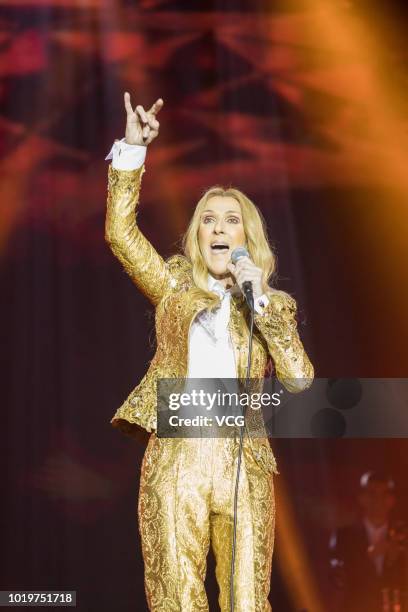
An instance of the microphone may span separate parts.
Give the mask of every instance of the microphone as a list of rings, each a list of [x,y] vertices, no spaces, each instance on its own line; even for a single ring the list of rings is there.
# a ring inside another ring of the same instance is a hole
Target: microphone
[[[244,294],[248,305],[251,311],[254,311],[254,303],[252,283],[251,281],[244,281],[242,288]],[[232,251],[231,256],[231,262],[235,265],[241,257],[249,257],[249,253],[245,247],[237,247]]]

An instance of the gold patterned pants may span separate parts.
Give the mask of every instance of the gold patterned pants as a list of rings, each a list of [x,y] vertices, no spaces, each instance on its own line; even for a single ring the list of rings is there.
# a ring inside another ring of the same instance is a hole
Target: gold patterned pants
[[[159,438],[152,433],[143,459],[138,506],[138,514],[145,570],[145,587],[149,608],[152,612],[208,612],[208,603],[204,586],[207,553],[211,542],[216,562],[216,575],[220,591],[219,602],[222,612],[229,612],[230,598],[230,572],[233,524],[233,511],[238,449],[239,441],[232,438],[198,439],[179,439]],[[274,540],[275,512],[273,474],[255,462],[248,444],[245,438],[239,484],[238,511],[234,588],[235,612],[267,612],[272,610],[268,601]]]

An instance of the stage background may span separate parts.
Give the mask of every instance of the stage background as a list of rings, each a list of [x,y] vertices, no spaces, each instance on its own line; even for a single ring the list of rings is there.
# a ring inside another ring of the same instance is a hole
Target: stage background
[[[114,412],[143,375],[154,350],[152,310],[114,258],[103,238],[108,164],[103,160],[115,138],[124,136],[123,91],[130,90],[133,102],[148,108],[159,96],[164,99],[159,137],[148,149],[139,216],[143,231],[164,257],[173,253],[202,192],[212,184],[235,185],[248,194],[263,212],[279,260],[275,285],[290,292],[298,300],[300,333],[319,377],[403,377],[407,375],[407,143],[407,10],[396,2],[322,2],[200,1],[4,0],[0,7],[1,262],[2,378],[2,554],[1,589],[77,589],[80,612],[144,610],[143,570],[136,516],[139,475],[144,446],[119,434],[109,426]],[[351,520],[357,479],[365,469],[386,467],[398,481],[398,516],[408,517],[407,439],[390,440],[275,440],[273,444],[281,475],[277,478],[278,512],[289,499],[296,528],[311,574],[306,590],[323,603],[328,596],[326,548],[331,528]],[[299,610],[285,563],[283,533],[278,526],[270,602],[281,612]],[[212,609],[216,610],[217,586],[210,570],[207,586]]]

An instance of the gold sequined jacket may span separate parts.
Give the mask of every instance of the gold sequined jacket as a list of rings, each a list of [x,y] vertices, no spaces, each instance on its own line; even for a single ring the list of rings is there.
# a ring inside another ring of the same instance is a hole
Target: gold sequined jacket
[[[144,377],[119,408],[111,421],[112,425],[129,436],[139,436],[141,427],[148,432],[156,431],[157,415],[156,381],[161,378],[186,378],[188,370],[188,346],[190,326],[197,314],[209,305],[208,297],[192,297],[193,282],[190,263],[184,255],[174,255],[166,261],[161,257],[139,229],[136,221],[142,175],[145,171],[144,165],[135,170],[118,170],[109,165],[108,190],[105,238],[111,249],[139,289],[155,305],[155,323],[157,342],[157,350]],[[311,385],[314,374],[313,367],[305,352],[297,331],[295,301],[289,294],[272,290],[268,293],[269,303],[264,310],[263,315],[255,314],[251,374],[251,378],[263,379],[269,355],[274,363],[276,376],[290,392],[299,392]],[[246,319],[248,312],[244,296],[232,296],[229,326],[237,367],[237,378],[245,379],[248,353],[248,325],[242,325],[242,318]],[[259,437],[259,419],[262,411],[256,410],[249,419],[248,432],[252,451],[256,460],[267,470],[277,472],[275,459],[267,437]],[[253,430],[258,432],[256,436],[251,436],[251,417]]]

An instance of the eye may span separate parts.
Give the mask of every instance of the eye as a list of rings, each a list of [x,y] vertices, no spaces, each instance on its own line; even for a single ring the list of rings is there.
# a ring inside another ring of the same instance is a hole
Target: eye
[[[213,218],[214,217],[208,216],[205,217],[201,220],[203,221],[201,222],[206,223],[210,222]]]
[[[228,222],[235,223],[240,223],[240,219],[237,217],[229,217],[228,220]]]

